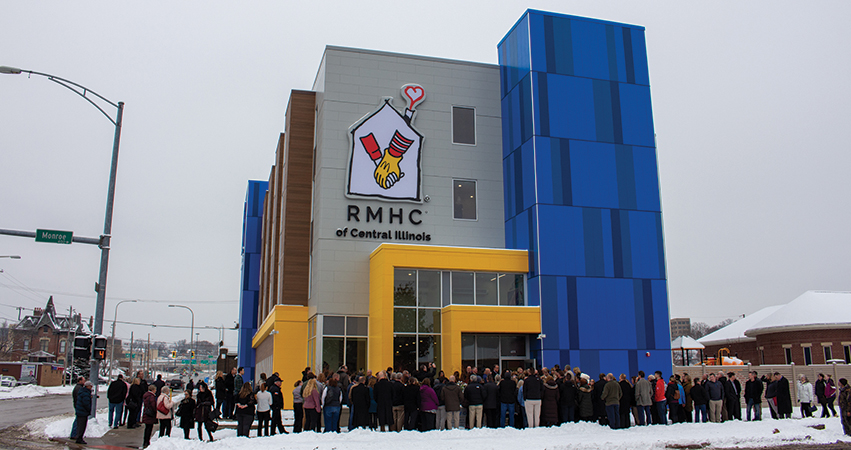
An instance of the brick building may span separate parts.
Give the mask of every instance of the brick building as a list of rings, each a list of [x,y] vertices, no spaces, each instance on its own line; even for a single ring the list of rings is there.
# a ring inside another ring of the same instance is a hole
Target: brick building
[[[730,354],[752,364],[793,364],[800,365],[825,364],[829,361],[851,363],[851,315],[845,312],[851,304],[851,292],[808,291],[788,304],[768,307],[701,338],[699,342],[706,346],[706,354],[717,356],[718,351],[723,348],[729,349]]]
[[[12,343],[11,350],[4,359],[11,361],[48,362],[63,365],[73,345],[73,334],[91,334],[90,325],[82,322],[80,313],[71,316],[57,314],[52,295],[44,308],[34,308],[32,315],[27,315],[17,324],[12,327],[9,334],[9,338]]]
[[[690,318],[670,318],[671,336],[672,339],[683,336],[690,336],[691,328],[691,322]]]

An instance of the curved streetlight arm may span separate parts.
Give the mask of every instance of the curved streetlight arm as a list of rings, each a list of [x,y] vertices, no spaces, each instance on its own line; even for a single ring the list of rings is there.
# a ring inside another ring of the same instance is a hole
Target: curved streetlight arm
[[[6,66],[0,66],[0,73],[7,74],[17,74],[26,73],[30,75],[37,75],[45,77],[49,80],[54,82],[68,89],[82,97],[100,111],[114,125],[118,126],[118,121],[109,116],[103,109],[90,98],[87,96],[88,92],[117,109],[119,105],[86,87],[72,81],[56,76],[49,74]]]
[[[115,336],[115,330],[117,318],[117,314],[118,308],[121,304],[126,302],[130,302],[134,303],[140,300],[122,300],[117,303],[115,307],[114,318],[112,325],[112,332],[110,350],[110,357],[109,359],[110,363],[108,367],[110,368],[108,375],[110,378],[112,374],[112,369],[115,364],[114,358]]]
[[[190,345],[190,350],[194,351],[193,343],[194,335],[194,311],[189,307],[182,305],[169,304],[168,307],[179,308],[183,308],[189,310],[191,314],[191,324]],[[191,379],[193,366],[192,362],[192,358],[190,357],[190,377]]]

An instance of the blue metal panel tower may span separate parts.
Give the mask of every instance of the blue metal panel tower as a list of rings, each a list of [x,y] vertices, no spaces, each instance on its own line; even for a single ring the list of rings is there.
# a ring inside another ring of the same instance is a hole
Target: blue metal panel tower
[[[529,303],[541,306],[543,337],[534,348],[540,363],[577,366],[594,377],[599,372],[636,374],[638,370],[667,372],[671,366],[670,335],[662,225],[654,133],[644,32],[641,27],[528,9],[498,46],[501,80],[506,236],[506,247],[530,250]]]
[[[257,330],[261,266],[262,230],[264,198],[268,188],[268,182],[251,180],[248,184],[245,203],[242,239],[242,268],[238,339],[238,364],[245,368],[244,380],[249,381],[254,380],[255,352],[252,346],[252,339]]]

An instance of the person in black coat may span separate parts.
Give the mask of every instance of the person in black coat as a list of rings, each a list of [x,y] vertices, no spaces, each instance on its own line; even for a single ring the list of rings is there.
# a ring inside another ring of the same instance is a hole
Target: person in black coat
[[[108,426],[112,426],[114,428],[118,428],[123,414],[123,408],[124,402],[127,396],[127,384],[124,382],[123,375],[119,374],[115,380],[110,383],[107,392],[107,398],[109,403]]]
[[[486,392],[485,396],[485,400],[483,404],[483,413],[485,418],[485,422],[488,428],[497,428],[497,417],[499,405],[499,388],[492,377],[489,376],[483,387]]]
[[[776,386],[777,411],[779,418],[790,418],[793,410],[790,390],[788,380],[778,372],[775,372]]]
[[[506,411],[508,414],[509,426],[513,428],[515,425],[515,405],[517,401],[517,384],[511,377],[511,373],[506,371],[498,385],[499,389],[498,396],[499,394],[500,412],[497,422],[498,422],[497,426],[501,428],[505,426],[505,419]]]
[[[746,417],[748,421],[755,420],[761,420],[762,398],[762,394],[764,387],[762,382],[758,377],[757,371],[749,372],[749,379],[745,384],[744,393],[747,409]],[[754,413],[753,418],[751,414],[752,409]]]
[[[402,374],[400,373],[395,373],[394,376],[395,379],[391,381],[391,391],[393,419],[391,430],[396,431],[400,431],[403,429],[405,416],[404,399],[404,391],[405,385],[401,382]]]
[[[233,419],[234,403],[234,387],[233,389],[236,368],[233,368],[231,372],[224,376],[223,383],[224,402],[223,400],[224,409],[222,412],[222,417],[229,419]],[[217,396],[218,394],[218,383],[217,385]]]
[[[209,439],[212,443],[213,439],[212,432],[217,425],[211,416],[214,401],[212,393],[207,385],[204,381],[199,381],[197,386],[198,392],[195,411],[195,420],[198,425],[198,434],[199,440],[203,441],[203,429],[206,428]]]
[[[142,426],[138,424],[138,419],[142,404],[142,398],[145,392],[146,392],[142,386],[142,381],[138,378],[134,378],[132,383],[129,389],[127,398],[125,402],[128,412],[127,428],[130,429]]]
[[[707,406],[709,401],[709,397],[703,385],[700,380],[695,380],[695,381],[689,393],[693,403],[695,412],[694,421],[695,423],[700,422],[706,423],[708,419]]]
[[[87,442],[83,439],[87,426],[88,417],[91,412],[92,406],[92,392],[91,392],[93,385],[91,381],[86,381],[83,387],[79,390],[75,407],[75,412],[77,424],[77,433],[75,442],[78,444],[87,444]]]
[[[732,420],[736,419],[741,420],[741,404],[740,400],[741,392],[741,384],[736,378],[736,374],[733,372],[729,372],[727,381],[725,387],[725,405],[727,409],[728,418]]]
[[[560,394],[559,398],[561,419],[561,423],[575,422],[576,417],[576,395],[577,397],[576,385],[573,379],[573,375],[570,371],[566,371],[563,378],[559,379],[559,386]]]
[[[607,382],[605,375],[601,373],[598,380],[594,385],[592,393],[592,401],[594,412],[593,414],[594,420],[598,421],[601,425],[607,425],[608,423],[607,416],[605,410],[605,405],[601,398],[602,392]]]
[[[214,383],[216,406],[217,415],[222,416],[223,412],[222,411],[223,406],[225,407],[225,411],[227,411],[228,393],[227,383],[221,371],[218,371],[215,377]]]
[[[353,416],[352,423],[353,428],[368,428],[370,424],[369,409],[371,401],[369,387],[365,384],[366,380],[364,376],[357,377],[357,384],[351,388],[350,398],[350,402],[352,406],[352,412]]]
[[[384,432],[391,428],[393,423],[393,416],[392,409],[393,405],[392,390],[392,383],[386,377],[386,373],[382,370],[378,375],[378,380],[374,387],[374,396],[377,404],[377,408],[376,412],[380,431]]]
[[[288,434],[282,422],[282,410],[284,406],[283,393],[281,388],[282,380],[274,375],[267,380],[268,383],[271,379],[272,382],[267,384],[267,388],[272,397],[271,412],[271,429],[270,434],[275,435],[277,431],[282,434]],[[299,421],[299,429],[301,425]]]
[[[621,374],[619,384],[621,388],[622,394],[619,407],[620,424],[620,428],[630,428],[630,422],[631,402],[635,402],[633,387],[627,379],[626,374]]]
[[[429,364],[422,364],[419,370],[414,373],[414,377],[421,383],[426,377],[432,380],[435,378],[436,370],[436,366],[433,362]]]
[[[417,428],[418,411],[420,407],[421,400],[420,393],[420,386],[418,380],[412,376],[408,381],[408,384],[404,386],[403,394],[404,414],[405,414],[404,423],[406,430],[416,430]]]
[[[192,392],[188,390],[184,393],[184,397],[179,404],[176,414],[176,416],[180,418],[179,426],[184,430],[184,439],[189,440],[191,431],[194,427],[195,423],[196,401],[192,397]]]

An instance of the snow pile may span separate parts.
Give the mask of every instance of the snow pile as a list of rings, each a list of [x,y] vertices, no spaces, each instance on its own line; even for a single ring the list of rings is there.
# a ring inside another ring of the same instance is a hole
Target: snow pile
[[[48,393],[48,389],[44,387],[36,385],[25,385],[12,388],[4,388],[4,390],[0,392],[0,399],[9,399],[26,398],[43,396]]]
[[[38,397],[46,395],[63,394],[70,394],[75,385],[45,387],[36,385],[24,385],[12,388],[4,387],[0,389],[0,400]],[[105,384],[101,384],[97,387],[99,392],[106,392],[109,386]]]
[[[179,429],[172,430],[173,437],[156,439],[149,450],[170,450],[235,449],[249,446],[254,450],[302,449],[307,450],[396,450],[400,448],[469,449],[472,442],[477,450],[515,448],[528,448],[557,450],[584,449],[628,450],[635,449],[663,449],[670,445],[687,446],[710,446],[718,448],[771,446],[785,444],[809,444],[832,443],[839,441],[851,443],[851,439],[843,435],[839,419],[821,419],[809,418],[798,420],[764,420],[760,422],[747,422],[733,421],[720,424],[696,424],[688,423],[665,426],[633,427],[626,430],[614,430],[591,423],[565,424],[560,427],[519,430],[510,428],[419,432],[384,433],[362,430],[338,434],[318,434],[311,432],[249,439],[235,436],[235,430],[222,430],[214,434],[216,443],[201,442],[196,439],[188,441],[181,438]],[[825,430],[817,430],[809,426],[825,424]]]
[[[44,425],[43,434],[52,438],[68,438],[70,434],[75,417],[71,416],[41,423],[36,422],[29,425],[31,432],[37,433],[40,426]],[[99,438],[106,434],[110,429],[108,422],[108,409],[98,410],[97,418],[93,419],[89,419],[84,437],[87,438]]]

